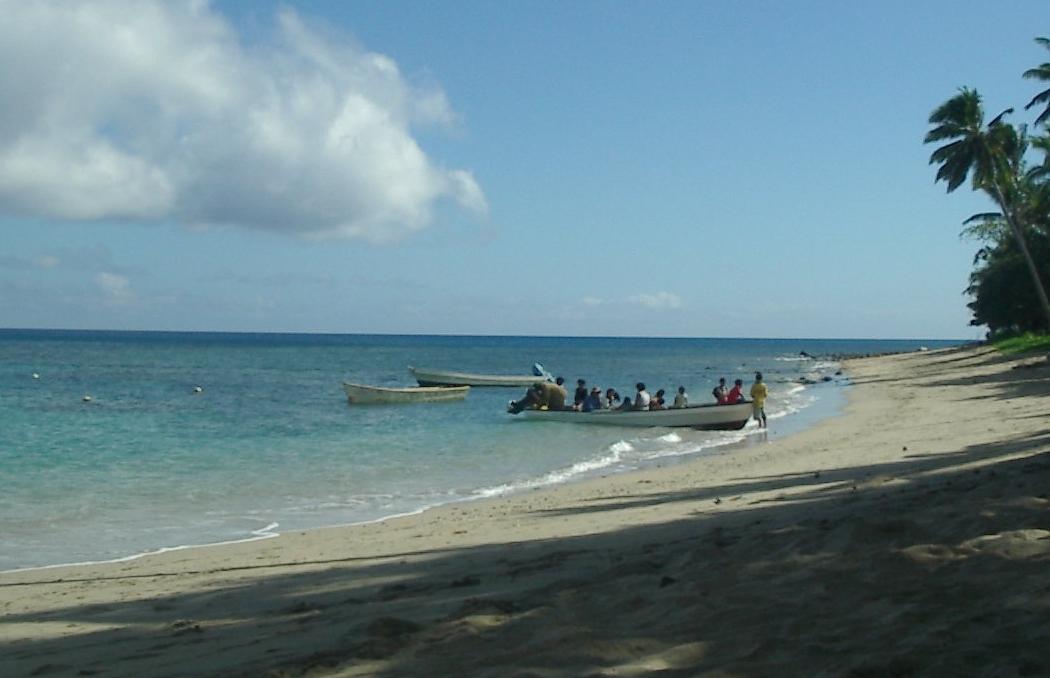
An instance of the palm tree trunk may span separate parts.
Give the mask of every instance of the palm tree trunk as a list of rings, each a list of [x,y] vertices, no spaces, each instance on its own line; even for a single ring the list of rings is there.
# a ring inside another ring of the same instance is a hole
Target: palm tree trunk
[[[995,192],[995,198],[999,205],[1005,218],[1013,233],[1031,275],[1044,315],[1047,331],[1050,331],[1050,301],[1040,278],[1036,264],[1029,251],[1021,226],[1016,220],[1008,205],[1004,195],[998,184],[992,181]]]

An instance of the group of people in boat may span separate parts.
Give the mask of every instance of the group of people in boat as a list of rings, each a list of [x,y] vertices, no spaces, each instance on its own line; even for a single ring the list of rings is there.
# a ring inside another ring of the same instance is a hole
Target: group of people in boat
[[[769,391],[763,380],[762,372],[756,372],[754,381],[749,392],[751,399],[753,415],[760,428],[767,428],[767,419],[764,406]],[[732,388],[727,391],[725,378],[720,378],[717,386],[712,390],[712,394],[717,404],[722,405],[728,405],[746,402],[743,391],[743,379],[736,379]]]
[[[736,404],[745,400],[743,392],[743,380],[736,379],[732,388],[727,391],[726,384],[726,380],[724,377],[719,379],[718,385],[713,388],[712,394],[715,399],[716,403],[721,405],[728,404]]]
[[[588,387],[585,379],[578,378],[571,405],[568,404],[568,395],[564,377],[559,376],[553,381],[538,381],[532,384],[523,397],[510,403],[508,411],[515,414],[525,409],[569,410],[587,412],[598,410],[617,410],[626,411],[657,410],[688,407],[689,399],[684,386],[679,386],[671,404],[667,403],[665,389],[660,389],[651,394],[643,382],[638,382],[635,386],[636,391],[633,399],[629,396],[621,397],[615,388],[609,388],[604,391],[598,386]],[[726,390],[726,378],[722,378],[712,392],[718,404],[732,404],[744,401],[743,380],[737,379],[732,389]]]
[[[750,390],[750,394],[752,405],[752,414],[760,428],[766,428],[767,422],[764,406],[765,400],[769,391],[763,381],[761,372],[755,372],[755,381]],[[744,396],[742,379],[736,379],[732,388],[727,391],[725,378],[720,378],[717,386],[712,390],[712,394],[717,404],[722,405],[729,405],[747,402]]]
[[[604,391],[596,385],[588,389],[585,379],[578,379],[571,406],[568,402],[568,395],[564,377],[558,376],[553,383],[548,381],[537,381],[530,387],[522,398],[516,401],[512,401],[508,407],[508,412],[517,413],[525,409],[542,409],[590,412],[596,410],[637,410],[664,409],[664,390],[660,390],[652,396],[646,389],[645,384],[640,382],[636,386],[637,393],[633,401],[630,397],[621,397],[616,389],[609,388]],[[684,406],[684,400],[680,403],[676,398],[676,406]],[[680,386],[679,391],[684,396],[684,388]]]

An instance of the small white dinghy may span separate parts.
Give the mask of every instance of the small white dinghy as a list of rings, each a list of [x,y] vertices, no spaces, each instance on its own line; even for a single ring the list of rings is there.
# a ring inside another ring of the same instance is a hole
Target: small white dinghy
[[[538,381],[553,381],[553,377],[537,362],[533,367],[533,375],[481,374],[410,367],[409,371],[421,386],[460,386],[465,385],[481,387],[527,387]]]
[[[470,390],[470,386],[446,387],[416,387],[392,388],[344,382],[343,387],[349,402],[353,404],[402,404],[411,403],[459,401],[464,399]]]

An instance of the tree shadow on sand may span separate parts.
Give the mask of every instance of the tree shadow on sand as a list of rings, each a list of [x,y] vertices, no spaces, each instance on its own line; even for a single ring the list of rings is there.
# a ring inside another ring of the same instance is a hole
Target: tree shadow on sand
[[[989,347],[978,351],[959,349],[948,350],[944,353],[959,353],[951,357],[927,359],[916,358],[914,372],[915,386],[918,390],[956,386],[984,386],[991,387],[988,393],[976,396],[975,399],[1019,398],[1046,392],[1050,382],[1050,361],[1042,353],[1035,353],[1025,356],[1005,355]],[[984,373],[965,377],[957,376],[956,367],[985,367]],[[867,377],[853,380],[854,384],[866,384],[897,381],[896,378]],[[1009,364],[1013,369],[1004,369]]]
[[[1019,674],[1050,671],[1044,650],[1050,640],[1050,585],[1044,573],[1050,562],[1050,457],[1046,454],[921,479],[927,460],[855,470],[878,479],[852,488],[818,487],[785,505],[772,502],[655,526],[634,527],[600,535],[389,555],[380,562],[318,561],[306,572],[282,573],[281,566],[231,572],[203,590],[101,605],[76,604],[77,591],[92,582],[51,583],[69,589],[70,605],[38,614],[4,614],[3,625],[39,624],[85,629],[64,638],[4,643],[0,650],[12,670],[4,675],[299,675],[358,670],[371,675],[625,675],[667,671],[689,675],[713,670],[746,674],[831,672],[848,675],[967,674],[1013,669]],[[963,450],[956,458],[994,458],[994,449]],[[789,488],[802,477],[764,480]],[[696,497],[657,495],[661,502],[692,500]],[[725,485],[713,491],[727,497],[739,488]],[[92,625],[118,625],[122,628],[91,631]],[[1027,443],[1045,450],[1045,436]],[[193,575],[171,573],[173,581]]]

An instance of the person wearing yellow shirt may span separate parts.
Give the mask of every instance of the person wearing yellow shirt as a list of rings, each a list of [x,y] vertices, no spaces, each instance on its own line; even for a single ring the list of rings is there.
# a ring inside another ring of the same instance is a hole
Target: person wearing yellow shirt
[[[759,424],[760,428],[766,428],[767,422],[764,408],[764,404],[768,394],[768,390],[766,385],[763,381],[762,372],[755,372],[755,381],[750,390],[750,395],[753,401],[753,416]]]

